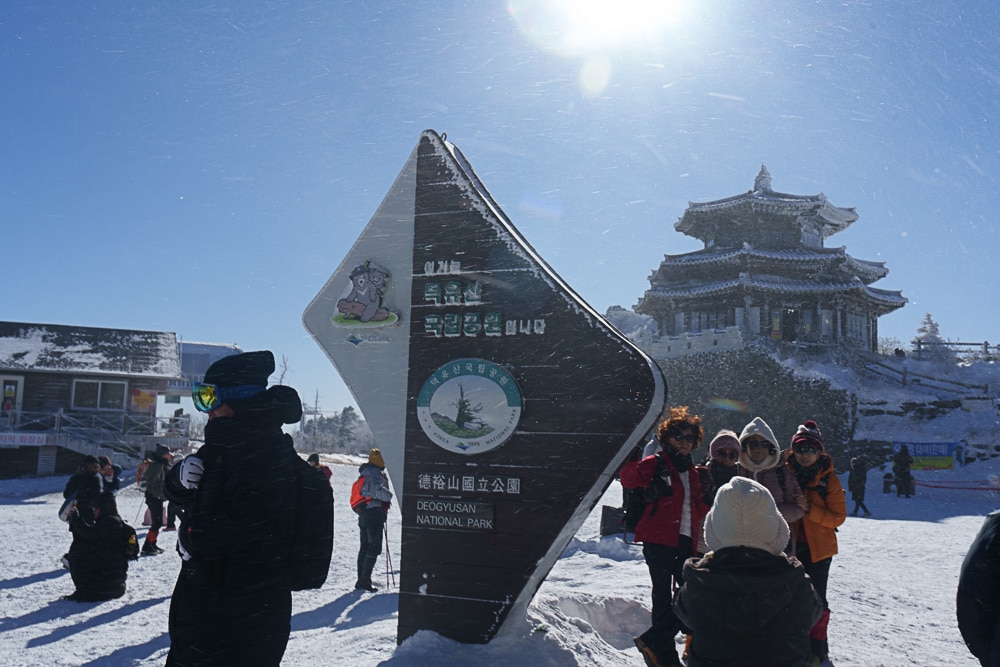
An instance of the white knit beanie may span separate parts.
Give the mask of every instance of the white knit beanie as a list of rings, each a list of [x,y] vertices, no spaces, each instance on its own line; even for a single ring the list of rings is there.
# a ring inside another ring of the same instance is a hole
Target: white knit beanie
[[[735,476],[731,481],[719,488],[713,505],[707,515],[704,526],[705,544],[713,551],[734,546],[742,546],[760,549],[776,555],[782,552],[788,543],[790,534],[788,525],[779,512],[772,496],[766,487],[748,478]]]

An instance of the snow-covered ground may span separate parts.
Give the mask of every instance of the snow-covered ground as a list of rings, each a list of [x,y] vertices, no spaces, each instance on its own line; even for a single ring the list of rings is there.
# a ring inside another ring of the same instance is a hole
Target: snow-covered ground
[[[487,664],[493,667],[539,665],[643,665],[631,641],[648,626],[649,579],[639,548],[598,534],[600,507],[591,515],[543,584],[524,620],[510,623],[508,633],[485,646],[461,645],[424,631],[396,647],[397,593],[387,584],[383,558],[376,569],[382,590],[374,595],[353,590],[357,535],[355,516],[346,504],[358,461],[331,459],[337,511],[335,553],[328,582],[319,590],[294,594],[292,630],[284,665],[391,665],[406,666]],[[997,490],[983,490],[1000,472],[1000,459],[954,471],[918,472],[918,496],[907,500],[882,493],[881,470],[869,472],[867,503],[874,515],[868,519],[849,517],[839,531],[840,553],[834,560],[830,580],[830,644],[832,661],[839,667],[976,665],[958,634],[954,610],[957,576],[964,554],[986,514],[1000,505]],[[58,562],[71,540],[65,525],[56,517],[65,477],[0,480],[0,659],[5,667],[163,665],[168,646],[167,617],[170,595],[180,562],[173,550],[175,532],[161,535],[166,554],[141,559],[130,568],[127,594],[122,599],[101,603],[76,603],[60,599],[73,590],[71,578]],[[123,517],[137,527],[142,495],[131,485],[118,495]],[[391,560],[398,582],[400,514],[390,513]],[[602,504],[618,505],[621,490],[616,483],[608,491]],[[974,487],[974,491],[941,487]]]

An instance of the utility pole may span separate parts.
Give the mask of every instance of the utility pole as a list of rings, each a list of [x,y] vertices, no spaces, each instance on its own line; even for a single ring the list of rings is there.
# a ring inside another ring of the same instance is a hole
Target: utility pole
[[[323,415],[319,406],[319,394],[317,389],[315,394],[314,403],[312,407],[303,402],[302,407],[302,416],[300,422],[300,432],[304,435],[306,432],[305,428],[307,421],[307,416],[312,416],[314,420]],[[318,434],[314,429],[312,434],[308,437],[308,448],[310,452],[316,451],[317,447]]]

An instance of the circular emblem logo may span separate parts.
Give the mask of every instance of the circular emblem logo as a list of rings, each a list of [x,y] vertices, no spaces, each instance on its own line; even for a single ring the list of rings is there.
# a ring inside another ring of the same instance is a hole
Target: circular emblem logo
[[[521,393],[514,379],[504,368],[486,360],[468,358],[451,361],[437,369],[424,383],[417,398],[417,413],[419,422],[424,432],[435,444],[448,451],[470,455],[491,450],[506,442],[514,432],[519,421],[522,405]]]

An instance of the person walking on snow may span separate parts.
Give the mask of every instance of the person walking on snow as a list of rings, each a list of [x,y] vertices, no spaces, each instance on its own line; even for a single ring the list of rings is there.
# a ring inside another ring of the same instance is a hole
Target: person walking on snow
[[[381,553],[384,528],[393,495],[389,487],[388,477],[384,471],[386,465],[379,449],[375,448],[370,451],[368,461],[359,466],[359,475],[363,482],[359,491],[364,501],[356,508],[359,514],[358,521],[360,536],[359,552],[357,558],[357,578],[355,589],[373,592],[377,590],[372,581],[372,573],[378,557]],[[355,506],[353,498],[351,507]]]
[[[166,472],[169,466],[170,449],[163,445],[157,445],[150,464],[143,477],[145,484],[145,501],[150,513],[150,527],[147,533],[141,551],[142,555],[157,555],[163,553],[163,549],[157,545],[158,535],[163,525],[163,514],[166,497],[164,487]]]
[[[864,503],[866,488],[868,467],[866,459],[862,456],[858,456],[851,459],[848,480],[848,488],[851,494],[854,506],[851,516],[857,517],[859,508],[863,510],[863,516],[868,518],[872,514]]]

